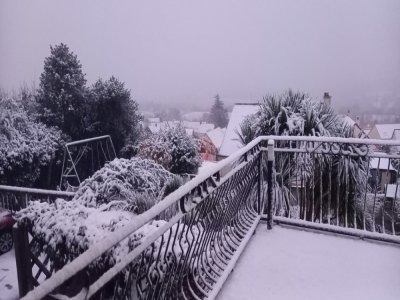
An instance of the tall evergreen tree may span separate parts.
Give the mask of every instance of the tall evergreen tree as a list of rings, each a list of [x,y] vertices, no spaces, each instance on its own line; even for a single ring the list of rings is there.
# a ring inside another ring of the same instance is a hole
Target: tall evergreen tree
[[[76,55],[70,51],[67,45],[62,43],[55,46],[50,46],[51,52],[50,56],[45,59],[44,66],[44,70],[40,78],[40,84],[36,98],[38,106],[38,116],[39,120],[50,126],[56,126],[73,139],[80,138],[83,128],[84,102],[84,96],[86,80],[85,75],[82,71],[82,67]]]
[[[225,110],[223,101],[220,100],[220,96],[218,94],[215,96],[215,100],[210,112],[210,122],[214,124],[215,124],[216,127],[220,127],[223,128],[227,126],[228,122],[228,118],[227,111]]]
[[[90,90],[90,95],[88,101],[86,124],[87,124],[86,131],[89,136],[96,136],[108,134],[112,137],[117,152],[128,143],[133,143],[137,140],[139,133],[139,123],[142,117],[138,112],[138,103],[132,99],[130,91],[124,87],[124,83],[113,77],[109,78],[111,79],[105,81],[100,79],[94,84]]]

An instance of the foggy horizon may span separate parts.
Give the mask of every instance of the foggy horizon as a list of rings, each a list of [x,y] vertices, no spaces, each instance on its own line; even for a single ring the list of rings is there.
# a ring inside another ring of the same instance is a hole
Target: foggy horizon
[[[16,89],[25,82],[29,85],[34,82],[38,87],[45,57],[50,56],[50,45],[64,43],[78,56],[89,86],[99,78],[106,79],[113,75],[121,80],[131,90],[133,98],[141,104],[160,103],[193,105],[200,108],[210,107],[217,92],[228,105],[237,102],[257,102],[267,93],[278,93],[290,89],[306,92],[315,99],[321,98],[324,92],[330,92],[335,107],[343,107],[367,101],[371,106],[376,99],[400,100],[400,0],[374,1],[253,1],[249,2],[227,1],[179,1],[135,3],[124,1],[113,3],[102,1],[81,2],[77,1],[7,1],[0,2],[0,87],[8,91]]]

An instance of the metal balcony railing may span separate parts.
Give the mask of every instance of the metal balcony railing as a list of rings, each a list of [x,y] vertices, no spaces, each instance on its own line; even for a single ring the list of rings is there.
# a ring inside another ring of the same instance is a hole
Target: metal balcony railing
[[[136,217],[132,223],[110,234],[108,238],[94,245],[75,259],[54,273],[49,274],[48,278],[31,291],[23,290],[21,296],[28,292],[24,299],[41,299],[45,297],[61,300],[63,294],[72,296],[72,289],[79,299],[214,299],[261,219],[265,219],[271,229],[273,221],[399,243],[400,230],[398,220],[398,164],[400,156],[375,153],[373,148],[398,146],[400,143],[375,140],[331,138],[267,136],[258,138],[215,166],[207,173],[200,174],[146,212]],[[156,230],[146,236],[119,261],[112,265],[101,269],[91,267],[96,260],[124,240],[133,238],[136,232],[155,221],[159,224]],[[162,218],[171,207],[176,209],[176,214],[168,219]],[[27,275],[25,286],[30,287],[34,286]],[[380,169],[383,163],[386,169]]]
[[[13,212],[15,212],[21,209],[26,207],[30,201],[36,200],[45,201],[49,203],[53,203],[57,198],[62,198],[67,200],[73,198],[74,194],[73,192],[59,191],[40,189],[20,187],[0,185],[0,206]]]

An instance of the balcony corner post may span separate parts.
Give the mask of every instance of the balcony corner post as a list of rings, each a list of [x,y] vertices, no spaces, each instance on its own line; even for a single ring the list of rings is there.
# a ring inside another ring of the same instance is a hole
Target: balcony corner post
[[[258,197],[257,201],[258,201],[257,205],[258,213],[260,216],[263,212],[263,193],[262,189],[263,179],[263,150],[260,149],[259,157],[258,170]]]
[[[273,166],[275,158],[274,157],[274,140],[268,140],[268,148],[267,146],[268,151],[267,172],[267,216],[268,218],[267,223],[267,227],[268,229],[272,229],[273,225]]]
[[[26,295],[29,291],[33,289],[31,263],[29,249],[29,241],[28,232],[26,226],[18,223],[13,226],[13,236],[15,243],[15,256],[17,272],[19,295],[21,298]]]

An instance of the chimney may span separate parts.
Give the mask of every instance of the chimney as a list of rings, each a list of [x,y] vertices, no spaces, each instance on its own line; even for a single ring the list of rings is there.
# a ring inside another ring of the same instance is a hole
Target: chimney
[[[329,106],[331,105],[331,98],[332,98],[329,94],[328,92],[325,92],[323,96],[323,103]]]

